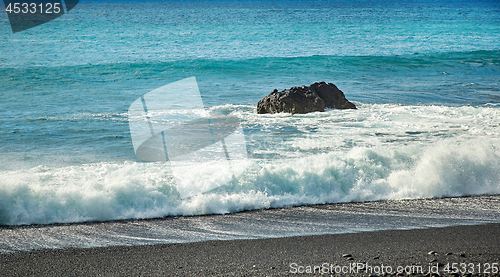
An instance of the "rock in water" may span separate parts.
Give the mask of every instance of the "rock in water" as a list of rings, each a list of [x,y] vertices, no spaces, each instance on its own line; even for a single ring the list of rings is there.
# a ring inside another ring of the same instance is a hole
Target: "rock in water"
[[[319,111],[323,112],[325,108],[344,109],[356,109],[356,106],[345,98],[344,93],[331,83],[318,82],[309,86],[293,87],[279,92],[276,89],[258,102],[257,111],[258,114],[273,113],[286,112],[294,114],[297,113],[301,114]]]

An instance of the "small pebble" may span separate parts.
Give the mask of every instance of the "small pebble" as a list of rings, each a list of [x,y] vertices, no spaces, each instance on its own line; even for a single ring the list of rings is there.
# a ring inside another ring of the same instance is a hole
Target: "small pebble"
[[[348,257],[347,260],[355,260],[351,257]]]
[[[453,253],[449,252],[445,254],[446,256],[453,255]]]
[[[466,256],[466,254],[464,253],[462,253],[458,256],[465,258]]]
[[[434,259],[429,262],[430,263],[438,262],[437,261],[437,259]]]
[[[435,251],[431,251],[427,253],[430,255],[435,255],[438,253]]]
[[[379,259],[379,256],[375,256],[375,257],[372,258],[374,259]]]
[[[348,258],[353,256],[350,254],[345,254],[341,257]]]

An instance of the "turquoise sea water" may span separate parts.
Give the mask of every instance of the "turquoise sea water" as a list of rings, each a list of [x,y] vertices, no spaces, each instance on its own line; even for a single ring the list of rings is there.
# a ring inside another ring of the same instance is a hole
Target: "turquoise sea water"
[[[349,1],[256,1],[252,2],[216,1],[98,2],[82,1],[71,12],[52,22],[12,35],[6,13],[0,13],[0,219],[0,225],[39,224],[236,212],[245,210],[308,204],[490,194],[500,194],[500,4],[496,1]],[[135,157],[128,122],[128,108],[137,98],[159,87],[195,75],[206,110],[214,114],[231,114],[240,117],[245,136],[250,164],[246,171],[230,184],[225,184],[217,190],[181,200],[167,163],[144,163]],[[304,115],[259,115],[255,113],[256,103],[273,90],[311,84],[318,81],[334,82],[359,109],[347,111],[334,110]]]

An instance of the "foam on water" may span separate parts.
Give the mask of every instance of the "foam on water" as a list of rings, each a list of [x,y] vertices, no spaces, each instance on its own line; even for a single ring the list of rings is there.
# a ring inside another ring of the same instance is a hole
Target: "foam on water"
[[[500,155],[499,142],[500,114],[496,105],[477,107],[414,106],[366,104],[357,104],[361,109],[349,111],[334,110],[304,115],[277,114],[273,115],[258,115],[254,113],[255,107],[226,105],[213,107],[212,113],[231,113],[241,117],[251,164],[238,179],[209,192],[181,200],[168,165],[163,163],[145,163],[132,161],[102,162],[68,166],[41,166],[0,172],[0,225],[39,224],[66,222],[99,221],[132,218],[148,218],[172,215],[196,215],[216,213],[230,213],[245,210],[311,204],[392,199],[425,198],[489,194],[500,194]]]

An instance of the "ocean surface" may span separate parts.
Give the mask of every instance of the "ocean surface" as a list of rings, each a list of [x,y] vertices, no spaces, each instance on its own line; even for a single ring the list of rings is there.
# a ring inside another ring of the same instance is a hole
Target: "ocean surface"
[[[73,223],[217,214],[315,204],[452,197],[500,194],[500,2],[494,1],[219,1],[158,1],[145,3],[138,1],[82,1],[66,15],[38,27],[12,34],[6,13],[0,12],[0,202],[0,225],[7,226]],[[135,155],[129,128],[128,108],[134,101],[152,90],[189,77],[195,77],[206,111],[215,115],[239,116],[244,134],[249,164],[242,174],[214,190],[181,200],[168,163],[140,161]],[[275,89],[281,90],[295,86],[308,85],[320,81],[335,83],[356,106],[358,110],[328,110],[324,113],[256,115],[257,102]],[[495,199],[482,222],[499,221],[500,204]],[[403,228],[396,223],[387,228]]]

